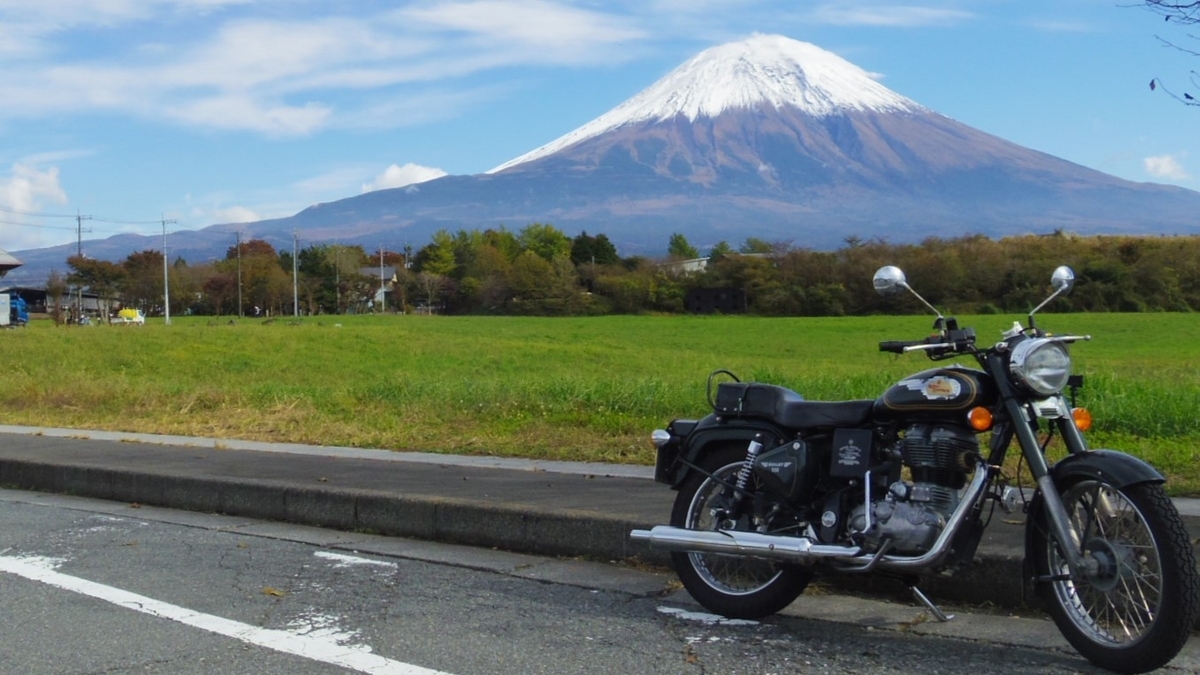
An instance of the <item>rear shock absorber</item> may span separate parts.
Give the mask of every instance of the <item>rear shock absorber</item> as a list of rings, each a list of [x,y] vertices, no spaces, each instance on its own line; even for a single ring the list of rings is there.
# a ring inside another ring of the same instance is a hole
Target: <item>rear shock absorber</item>
[[[760,441],[762,434],[757,434],[750,442],[747,449],[747,455],[737,476],[735,484],[739,492],[744,492],[754,466],[755,461],[763,446]]]

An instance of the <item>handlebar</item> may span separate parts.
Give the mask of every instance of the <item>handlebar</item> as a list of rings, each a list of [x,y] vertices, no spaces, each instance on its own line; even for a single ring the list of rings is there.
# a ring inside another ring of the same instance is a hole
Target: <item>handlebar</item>
[[[879,343],[879,351],[902,354],[914,351],[924,351],[930,359],[937,360],[951,357],[956,354],[974,352],[975,333],[972,328],[959,329],[954,327],[929,336],[921,340],[884,341]]]
[[[884,341],[879,343],[879,350],[883,352],[890,352],[898,354],[904,353],[911,347],[924,344],[925,340],[916,340],[914,341]]]

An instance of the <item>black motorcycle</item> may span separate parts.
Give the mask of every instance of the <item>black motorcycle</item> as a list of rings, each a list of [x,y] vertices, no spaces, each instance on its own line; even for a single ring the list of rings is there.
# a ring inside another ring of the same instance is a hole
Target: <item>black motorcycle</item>
[[[677,420],[652,435],[657,449],[656,479],[678,490],[669,525],[632,531],[631,538],[671,552],[673,565],[687,591],[707,609],[729,617],[758,618],[780,611],[802,593],[817,568],[846,573],[878,572],[903,578],[934,617],[948,619],[916,586],[921,576],[969,565],[994,508],[1026,512],[1026,566],[1030,579],[1065,638],[1085,657],[1099,666],[1122,673],[1146,672],[1170,662],[1186,642],[1200,612],[1200,582],[1189,536],[1157,470],[1135,457],[1111,450],[1090,450],[1081,432],[1090,426],[1090,414],[1070,403],[1083,378],[1072,375],[1068,345],[1091,336],[1055,335],[1035,327],[1035,313],[1074,284],[1072,269],[1060,266],[1052,276],[1053,293],[1029,314],[1026,328],[1016,322],[994,346],[978,346],[974,331],[943,315],[908,286],[902,271],[889,265],[876,272],[873,285],[883,295],[908,290],[937,315],[934,334],[923,340],[881,342],[879,350],[901,354],[919,350],[935,361],[973,356],[980,368],[947,365],[919,372],[895,384],[875,400],[812,402],[781,386],[739,381],[725,370],[709,376],[710,415],[699,420]],[[1001,472],[1006,453],[1014,437],[1037,487],[1030,498]],[[1051,465],[1044,451],[1056,433],[1069,454]],[[990,431],[986,455],[979,438]]]

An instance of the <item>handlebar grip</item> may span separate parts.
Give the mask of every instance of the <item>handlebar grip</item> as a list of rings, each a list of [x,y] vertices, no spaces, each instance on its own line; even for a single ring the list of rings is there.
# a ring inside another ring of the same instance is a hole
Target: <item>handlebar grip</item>
[[[904,349],[907,347],[924,343],[922,341],[884,341],[879,343],[879,350],[885,352],[890,352],[898,354],[904,353]]]

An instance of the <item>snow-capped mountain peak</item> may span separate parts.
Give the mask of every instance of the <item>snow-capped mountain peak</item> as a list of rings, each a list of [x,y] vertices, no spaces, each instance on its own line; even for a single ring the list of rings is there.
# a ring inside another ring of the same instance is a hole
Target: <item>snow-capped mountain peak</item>
[[[715,117],[728,110],[760,106],[793,107],[815,117],[825,117],[847,111],[901,112],[922,110],[921,106],[883,86],[862,69],[834,54],[811,44],[778,35],[756,34],[745,40],[716,46],[702,52],[635,96],[591,122],[545,145],[488,171],[493,173],[552,154],[587,139],[627,125],[650,121],[666,121],[681,115],[691,122],[701,117]]]

